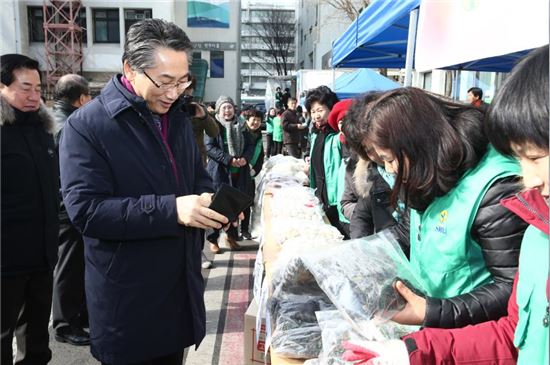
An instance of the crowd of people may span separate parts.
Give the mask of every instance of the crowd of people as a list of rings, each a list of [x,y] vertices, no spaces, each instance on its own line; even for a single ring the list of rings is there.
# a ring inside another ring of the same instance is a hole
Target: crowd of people
[[[206,322],[202,268],[213,267],[202,252],[206,242],[213,254],[221,252],[221,236],[230,250],[240,250],[239,240],[251,239],[249,207],[233,222],[209,207],[213,193],[226,183],[253,197],[257,177],[265,159],[282,153],[310,162],[310,183],[330,223],[346,238],[359,238],[390,228],[425,287],[425,294],[398,280],[394,286],[407,303],[391,320],[423,328],[399,340],[350,344],[347,355],[377,364],[548,363],[548,130],[548,46],[535,50],[516,66],[490,105],[483,104],[481,89],[470,88],[468,105],[416,88],[400,88],[385,92],[370,92],[354,100],[341,100],[325,85],[308,91],[302,108],[288,90],[277,90],[275,107],[264,114],[246,109],[240,116],[232,98],[221,95],[212,108],[192,101],[196,81],[189,72],[191,41],[177,25],[158,19],[146,19],[131,26],[125,39],[122,73],[114,76],[93,101],[85,77],[69,74],[58,81],[51,111],[41,101],[41,79],[38,62],[22,54],[1,55],[0,116],[2,159],[2,280],[1,317],[2,363],[13,364],[12,339],[17,336],[18,353],[16,363],[46,364],[50,359],[48,324],[52,308],[55,339],[75,345],[91,345],[91,354],[103,364],[182,364],[185,348],[202,343]],[[265,125],[266,145],[265,151],[261,125]]]

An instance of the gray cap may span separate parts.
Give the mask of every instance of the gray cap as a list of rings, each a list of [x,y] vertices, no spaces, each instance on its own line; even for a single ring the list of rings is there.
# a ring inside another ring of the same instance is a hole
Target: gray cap
[[[232,98],[228,96],[222,95],[217,100],[215,106],[215,112],[218,113],[220,108],[222,104],[226,103],[230,103],[234,108],[235,106],[235,104]]]

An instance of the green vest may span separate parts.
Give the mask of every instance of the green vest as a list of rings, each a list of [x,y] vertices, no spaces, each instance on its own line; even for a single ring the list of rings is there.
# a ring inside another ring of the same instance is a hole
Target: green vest
[[[261,137],[257,140],[255,148],[254,153],[249,163],[252,166],[254,166],[258,160],[258,159],[260,155],[263,150],[263,142]]]
[[[488,283],[492,281],[491,276],[485,265],[480,245],[471,237],[470,232],[481,202],[486,192],[495,180],[508,176],[520,174],[519,166],[515,160],[505,157],[497,152],[493,147],[489,146],[488,150],[476,167],[466,172],[453,189],[443,196],[435,199],[423,213],[410,209],[410,259],[413,269],[422,280],[427,295],[437,298],[448,298],[470,292],[475,288]]]
[[[342,197],[344,193],[345,187],[345,181],[347,164],[350,162],[342,161],[338,174],[338,181],[337,185],[338,189],[337,198],[338,196],[337,204],[337,208],[340,222],[344,222],[349,224],[350,222],[344,215],[342,211],[341,200]]]
[[[548,280],[549,264],[549,237],[537,228],[529,226],[524,235],[521,248],[519,266],[519,275],[516,298],[519,317],[514,336],[514,344],[519,350],[518,365],[549,365],[549,331],[548,324],[543,325],[544,318],[548,316],[548,299],[546,295],[546,288]]]
[[[274,118],[273,119],[273,141],[278,142],[282,142],[283,140],[283,129],[282,120],[280,117],[276,117]]]
[[[272,134],[273,132],[273,121],[274,117],[268,117],[266,120],[266,134]]]
[[[341,194],[342,190],[338,187],[339,181],[339,174],[340,166],[343,164],[341,154],[341,144],[338,133],[326,135],[323,156],[325,179],[325,185],[327,190],[327,194],[329,206],[334,206],[338,205],[341,198]],[[315,189],[315,176],[310,164],[310,187]],[[313,145],[317,137],[316,135],[312,137],[311,151],[313,151]]]

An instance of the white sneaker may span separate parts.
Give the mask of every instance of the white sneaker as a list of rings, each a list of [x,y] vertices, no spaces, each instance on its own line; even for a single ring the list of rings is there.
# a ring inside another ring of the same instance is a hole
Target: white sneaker
[[[201,267],[204,269],[208,269],[212,268],[212,262],[207,260],[202,262]]]

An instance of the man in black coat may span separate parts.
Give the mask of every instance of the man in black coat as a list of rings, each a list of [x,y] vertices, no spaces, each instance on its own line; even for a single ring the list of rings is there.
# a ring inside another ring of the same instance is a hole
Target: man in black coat
[[[15,54],[8,54],[0,56],[1,72],[0,95],[1,171],[1,304],[1,364],[13,364],[12,346],[13,334],[17,336],[18,354],[15,364],[46,364],[51,358],[49,343],[48,324],[51,309],[53,270],[57,260],[58,230],[58,199],[59,179],[53,134],[54,124],[52,117],[41,103],[41,82],[38,62],[26,56]]]
[[[208,208],[211,202],[212,182],[204,168],[194,136],[189,115],[183,107],[182,93],[190,85],[189,72],[191,42],[180,27],[159,19],[146,19],[131,26],[126,35],[123,57],[123,75],[114,76],[98,97],[73,113],[64,126],[59,148],[63,200],[72,223],[83,233],[85,248],[85,285],[92,355],[104,364],[144,364],[181,365],[185,348],[200,344],[205,335],[206,318],[204,300],[204,281],[201,273],[202,229],[219,228],[228,223],[227,218]]]
[[[301,158],[301,133],[306,127],[300,123],[300,116],[296,112],[297,100],[291,96],[288,100],[288,109],[281,115],[284,133],[283,136],[283,142],[288,154],[289,155],[296,158]]]
[[[59,260],[54,273],[53,310],[53,325],[56,340],[79,346],[89,344],[89,335],[83,328],[87,323],[87,313],[85,304],[84,281],[84,246],[81,234],[72,224],[69,219],[60,195],[60,207],[59,220],[60,224],[59,237]],[[88,82],[84,77],[74,74],[69,74],[59,78],[54,91],[55,102],[53,107],[55,120],[59,131],[55,137],[57,145],[63,126],[70,115],[79,108],[91,100],[90,91]]]

